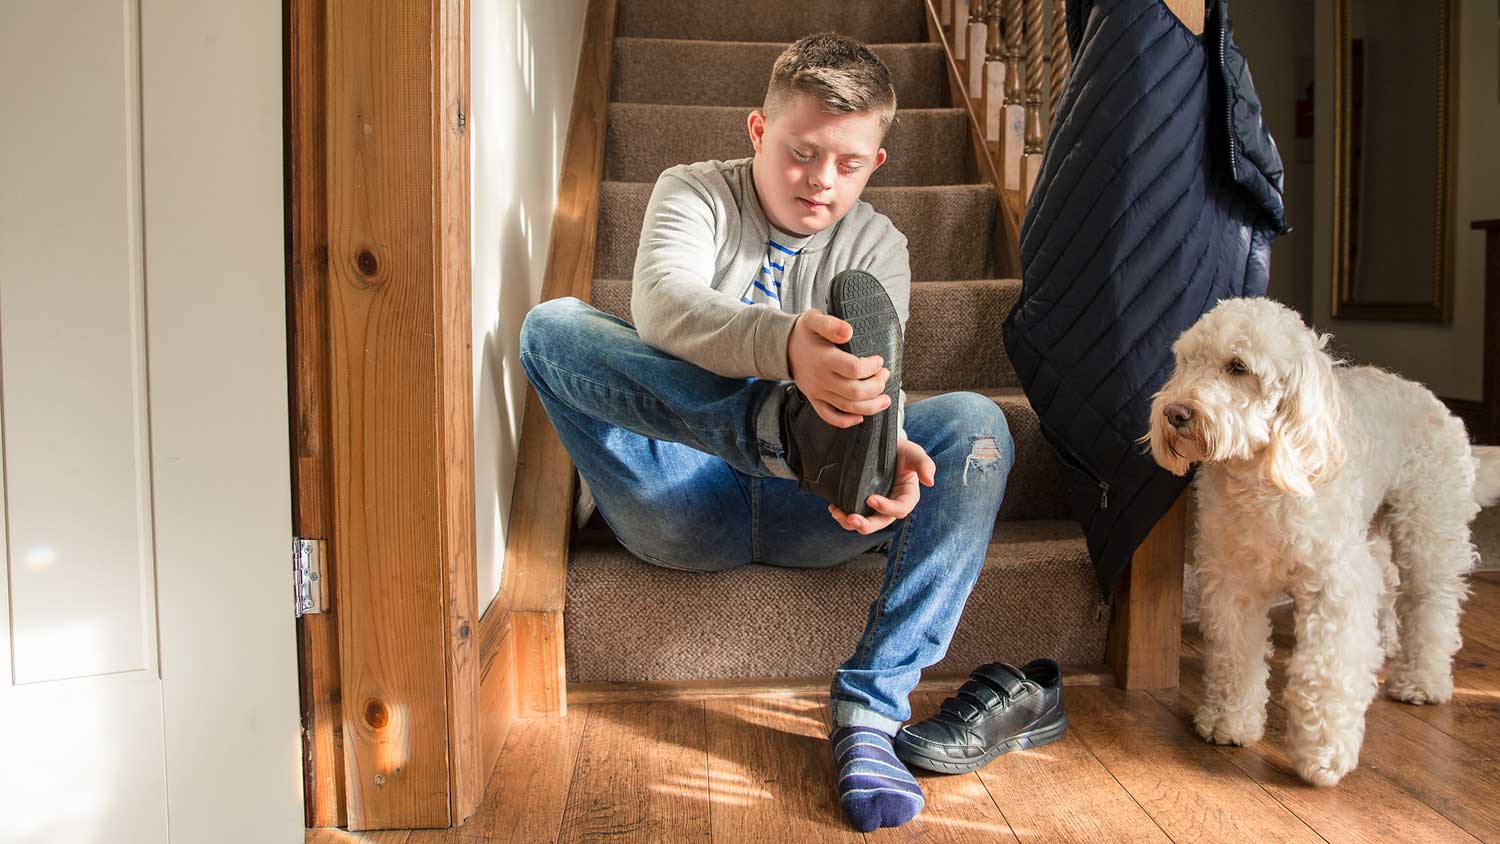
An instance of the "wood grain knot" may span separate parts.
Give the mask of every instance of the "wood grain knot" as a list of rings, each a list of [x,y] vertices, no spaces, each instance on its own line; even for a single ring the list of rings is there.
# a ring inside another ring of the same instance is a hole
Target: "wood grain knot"
[[[372,252],[365,248],[359,252],[356,258],[356,262],[360,272],[367,276],[374,277],[378,271],[378,261]]]
[[[365,719],[369,725],[378,730],[386,726],[389,720],[389,713],[385,704],[381,700],[372,699],[367,702],[365,709]]]

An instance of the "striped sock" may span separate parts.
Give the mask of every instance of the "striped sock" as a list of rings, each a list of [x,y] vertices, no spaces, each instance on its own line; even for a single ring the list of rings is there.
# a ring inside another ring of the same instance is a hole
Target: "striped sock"
[[[831,736],[839,774],[838,786],[843,812],[860,832],[870,832],[882,827],[900,826],[915,817],[925,805],[925,799],[917,782],[895,755],[889,735],[869,727],[840,727]]]

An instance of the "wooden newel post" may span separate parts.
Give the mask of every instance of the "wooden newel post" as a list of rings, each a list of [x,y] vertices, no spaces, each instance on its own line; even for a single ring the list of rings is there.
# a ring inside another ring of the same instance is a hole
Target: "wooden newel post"
[[[1157,524],[1133,556],[1130,568],[1116,586],[1113,604],[1113,615],[1106,648],[1106,660],[1122,688],[1171,688],[1177,686],[1180,652],[1183,573],[1187,530],[1185,493]]]

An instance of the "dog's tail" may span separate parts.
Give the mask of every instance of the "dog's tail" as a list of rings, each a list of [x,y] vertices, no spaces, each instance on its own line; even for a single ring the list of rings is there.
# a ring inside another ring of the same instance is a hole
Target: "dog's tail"
[[[1500,502],[1500,446],[1474,446],[1473,451],[1476,467],[1476,482],[1474,490],[1475,498],[1482,507],[1494,506]]]

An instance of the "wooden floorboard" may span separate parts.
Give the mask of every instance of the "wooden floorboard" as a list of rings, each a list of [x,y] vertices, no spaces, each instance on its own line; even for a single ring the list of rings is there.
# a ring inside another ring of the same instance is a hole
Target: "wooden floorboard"
[[[596,705],[591,708],[574,771],[559,841],[569,844],[584,842],[640,843],[677,842],[711,842],[704,703],[698,702],[664,702],[651,704]],[[499,765],[507,763],[504,752]]]
[[[1250,747],[1219,747],[1216,751],[1245,773],[1330,844],[1381,844],[1392,840],[1392,830],[1401,830],[1402,840],[1429,842],[1472,842],[1476,839],[1377,771],[1367,766],[1356,769],[1334,789],[1319,789],[1301,782],[1285,751],[1286,711],[1274,702],[1269,706],[1266,738]],[[1184,732],[1192,732],[1192,716],[1202,695],[1201,652],[1192,641],[1183,644],[1182,683],[1177,690],[1151,693],[1178,719]]]
[[[1500,758],[1500,651],[1470,639],[1456,657],[1454,665],[1454,697],[1448,704],[1437,706],[1414,706],[1406,709],[1410,714],[1492,758]]]
[[[477,812],[461,827],[453,829],[412,831],[410,839],[399,844],[478,844],[482,842],[549,842],[558,840],[575,775],[577,759],[591,710],[588,706],[573,707],[563,718],[515,720],[500,755],[505,764],[496,766]]]
[[[816,841],[837,844],[862,842],[861,834],[841,822],[833,788],[836,771],[827,740],[827,720],[823,702],[816,698],[749,698],[738,700],[713,700],[704,702],[708,735],[706,768],[698,777],[696,796],[708,802],[714,841],[733,841],[748,844],[781,844],[798,841]],[[827,783],[831,787],[809,788],[809,783]]]
[[[1023,844],[1041,844],[1063,841],[1085,844],[1159,844],[1170,840],[1100,760],[1086,746],[1072,729],[1059,740],[1041,748],[1006,755],[975,774],[1004,813],[1014,835]]]
[[[1278,801],[1215,750],[1189,733],[1161,704],[1144,691],[1081,689],[1069,698],[1070,727],[1151,818],[1174,842],[1200,841],[1224,844],[1275,841],[1285,844],[1321,844],[1322,839]]]
[[[1179,689],[1152,693],[1070,685],[1066,691],[1071,728],[1060,742],[1006,755],[973,775],[917,775],[929,800],[925,813],[906,827],[862,835],[845,824],[837,806],[826,695],[751,688],[681,697],[682,689],[650,702],[594,702],[575,705],[566,719],[515,721],[479,811],[460,829],[351,833],[336,829],[308,830],[307,844],[499,844],[503,842],[696,842],[794,844],[801,842],[1062,842],[1174,844],[1246,842],[1354,844],[1381,842],[1500,842],[1500,572],[1476,575],[1463,623],[1465,646],[1455,661],[1455,700],[1447,705],[1414,707],[1380,697],[1370,708],[1360,766],[1335,788],[1317,789],[1298,780],[1286,755],[1285,712],[1278,703],[1291,641],[1289,607],[1273,614],[1275,648],[1266,739],[1248,748],[1213,747],[1198,740],[1190,721],[1201,692],[1201,641],[1191,628],[1184,631]],[[936,709],[941,693],[914,694],[913,717],[920,718]]]

